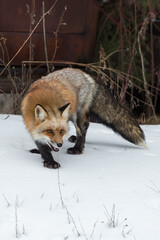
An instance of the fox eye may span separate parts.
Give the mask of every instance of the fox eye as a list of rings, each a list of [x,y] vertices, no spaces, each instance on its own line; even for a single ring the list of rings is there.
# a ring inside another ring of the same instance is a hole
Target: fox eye
[[[54,131],[51,129],[47,129],[46,131],[51,134],[54,134]]]
[[[64,133],[64,130],[62,129],[59,131],[61,135]]]

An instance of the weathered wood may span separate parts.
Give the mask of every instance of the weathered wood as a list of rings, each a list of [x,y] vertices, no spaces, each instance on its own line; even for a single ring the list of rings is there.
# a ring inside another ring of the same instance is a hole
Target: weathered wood
[[[55,47],[55,37],[54,33],[56,30],[61,16],[66,6],[67,8],[63,20],[64,24],[60,26],[58,36],[58,47],[55,59],[58,60],[63,60],[79,62],[80,61],[86,62],[91,61],[93,53],[97,29],[99,8],[98,7],[98,1],[94,0],[59,0],[49,16],[48,14],[45,20],[46,24],[46,33],[48,53],[49,60],[52,60],[53,54]],[[29,35],[30,23],[30,15],[32,0],[0,0],[0,36],[7,38],[6,44],[10,59],[11,59]],[[32,36],[33,56],[33,60],[45,60],[43,37],[43,33],[42,22]],[[11,64],[14,65],[21,65],[22,60],[29,60],[29,41]],[[42,15],[42,0],[35,0],[35,15],[32,27],[33,28]],[[47,11],[55,1],[50,1],[44,0],[45,4],[45,10]],[[5,55],[0,48],[0,58],[7,62],[6,52]]]

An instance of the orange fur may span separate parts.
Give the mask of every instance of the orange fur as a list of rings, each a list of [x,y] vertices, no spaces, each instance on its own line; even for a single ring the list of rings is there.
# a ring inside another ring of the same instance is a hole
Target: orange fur
[[[69,116],[75,111],[76,105],[76,96],[72,91],[72,93],[60,82],[55,80],[53,81],[48,81],[45,79],[41,79],[32,84],[28,92],[24,98],[22,102],[22,112],[26,126],[30,133],[31,133],[32,137],[35,132],[37,127],[41,125],[41,129],[49,128],[53,119],[57,120],[56,121],[56,124],[60,129],[64,119],[63,119],[59,110],[58,109],[68,103],[70,103]],[[44,123],[39,120],[35,120],[35,108],[38,104],[42,106],[47,112],[48,113],[47,118]],[[54,134],[54,138],[56,138],[58,135]],[[55,133],[59,130],[55,129]],[[51,141],[53,141],[57,142],[57,139],[56,141],[52,139]]]

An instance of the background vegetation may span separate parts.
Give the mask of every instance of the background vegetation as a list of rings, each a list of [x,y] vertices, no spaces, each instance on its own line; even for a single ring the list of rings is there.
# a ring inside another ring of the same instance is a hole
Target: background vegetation
[[[155,122],[158,122],[156,115],[160,113],[160,53],[160,2],[157,0],[152,1],[150,0],[134,0],[128,1],[117,0],[113,1],[107,1],[107,3],[101,7],[101,10],[99,26],[97,37],[97,45],[95,58],[98,59],[100,53],[101,62],[104,67],[104,71],[106,74],[106,80],[112,91],[122,104],[126,104],[126,99],[129,108],[139,117],[141,121],[150,121],[151,119]]]
[[[159,117],[160,113],[160,37],[160,4],[159,0],[108,0],[105,4],[103,0],[99,6],[100,14],[95,53],[93,63],[63,63],[71,66],[82,67],[89,71],[90,74],[96,76],[98,81],[103,81],[122,105],[124,105],[138,118],[140,123],[160,123]],[[10,97],[12,105],[8,111],[8,107],[6,113],[20,113],[20,103],[27,89],[33,80],[33,75],[42,65],[47,67],[44,74],[54,70],[54,56],[52,64],[46,57],[46,62],[35,67],[31,62],[28,67],[22,64],[21,75],[17,74],[17,70],[11,66],[12,61],[23,48],[25,44],[29,44],[29,50],[32,46],[32,37],[36,28],[44,22],[45,18],[51,11],[54,7],[54,4],[47,12],[43,12],[42,16],[39,20],[30,30],[29,36],[24,43],[10,61],[9,56],[7,49],[6,39],[0,38],[0,48],[4,57],[0,59],[2,71],[0,73],[0,77],[4,72],[12,84],[13,88]],[[58,25],[55,34],[57,43],[53,51],[55,56],[58,46],[58,35],[59,29],[63,21],[63,16],[68,9],[65,8]],[[34,8],[30,11],[31,21],[34,14]],[[8,98],[3,98],[4,105],[8,102]],[[47,46],[45,42],[44,47],[46,53]],[[45,40],[45,28],[43,28],[44,38]],[[0,94],[5,96],[5,91]]]

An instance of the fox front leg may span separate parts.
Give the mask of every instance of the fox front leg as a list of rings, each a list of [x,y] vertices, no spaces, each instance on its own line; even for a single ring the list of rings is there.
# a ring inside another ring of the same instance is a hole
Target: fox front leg
[[[40,151],[37,149],[31,149],[30,152],[33,153],[40,154]]]
[[[37,141],[35,141],[36,144],[41,155],[44,160],[44,167],[56,169],[60,167],[60,164],[54,160],[52,155],[51,153],[52,149],[47,145],[41,143]]]

